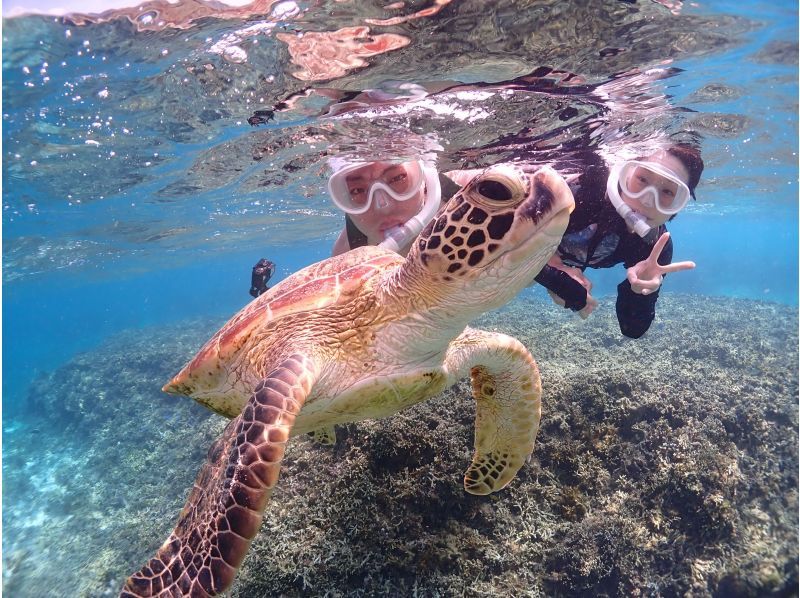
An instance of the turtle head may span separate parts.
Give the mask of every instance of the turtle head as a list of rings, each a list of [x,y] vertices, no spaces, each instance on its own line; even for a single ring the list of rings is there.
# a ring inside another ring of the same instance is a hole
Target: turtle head
[[[530,176],[512,164],[500,164],[488,168],[476,175],[441,210],[420,234],[409,255],[409,260],[416,262],[426,271],[426,277],[442,290],[448,289],[448,305],[454,301],[478,308],[482,311],[504,304],[532,281],[555,251],[567,226],[574,204],[572,193],[563,178],[549,167],[543,167]]]

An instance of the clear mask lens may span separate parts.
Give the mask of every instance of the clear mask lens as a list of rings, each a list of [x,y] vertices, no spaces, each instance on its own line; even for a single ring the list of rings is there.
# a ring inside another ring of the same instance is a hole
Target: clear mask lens
[[[648,208],[654,208],[664,215],[673,215],[680,211],[688,201],[690,193],[687,185],[672,171],[654,163],[631,161],[625,164],[620,173],[619,181],[620,187],[625,195],[638,201]]]
[[[328,185],[329,194],[336,205],[345,212],[351,214],[361,214],[370,209],[373,201],[379,202],[375,206],[385,208],[389,203],[390,198],[396,201],[405,201],[414,197],[422,187],[424,176],[422,164],[418,160],[398,163],[382,162],[355,164],[343,168],[331,175]]]

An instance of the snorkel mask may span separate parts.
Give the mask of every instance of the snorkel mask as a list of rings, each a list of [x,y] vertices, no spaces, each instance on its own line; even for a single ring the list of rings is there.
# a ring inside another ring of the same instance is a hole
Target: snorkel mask
[[[635,199],[648,208],[654,208],[660,213],[666,216],[671,216],[679,212],[688,202],[690,191],[687,185],[672,171],[657,163],[633,160],[616,164],[611,168],[607,183],[607,194],[619,215],[625,220],[629,227],[641,237],[647,236],[652,228],[645,216],[635,211],[623,200],[620,191],[628,197]]]
[[[419,213],[404,223],[386,231],[380,246],[398,253],[415,238],[438,211],[441,198],[440,183],[436,169],[420,160],[397,162],[388,161],[343,163],[332,161],[331,165],[335,171],[328,180],[328,190],[332,200],[339,208],[348,214],[362,214],[368,211],[374,203],[379,207],[385,206],[389,198],[399,202],[406,201],[416,196],[424,188],[424,203]],[[381,165],[367,173],[365,167]]]

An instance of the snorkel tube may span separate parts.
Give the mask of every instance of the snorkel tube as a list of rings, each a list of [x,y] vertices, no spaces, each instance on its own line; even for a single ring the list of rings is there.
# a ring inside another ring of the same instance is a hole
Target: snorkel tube
[[[623,218],[628,226],[637,234],[643,238],[649,234],[652,228],[647,222],[645,217],[632,209],[621,197],[619,189],[619,177],[625,162],[613,166],[610,170],[607,182],[607,195],[609,199],[619,215]]]
[[[401,225],[396,226],[384,232],[385,238],[378,246],[399,253],[413,241],[438,211],[441,200],[441,185],[435,168],[423,162],[422,169],[424,174],[425,190],[425,201],[421,210],[418,214]]]

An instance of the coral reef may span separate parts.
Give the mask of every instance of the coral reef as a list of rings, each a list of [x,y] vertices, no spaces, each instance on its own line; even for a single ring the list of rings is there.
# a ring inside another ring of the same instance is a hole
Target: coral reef
[[[3,481],[3,594],[25,597],[116,596],[132,562],[137,561],[145,545],[154,550],[168,532],[210,444],[226,423],[191,401],[165,395],[159,389],[221,322],[194,320],[160,330],[133,330],[120,334],[92,352],[79,355],[59,369],[34,381],[27,401],[29,414],[24,421],[4,422]]]
[[[384,420],[341,426],[333,448],[300,437],[291,443],[279,485],[231,594],[235,597],[371,595],[476,596],[796,595],[798,587],[798,308],[754,301],[666,294],[660,299],[658,319],[644,338],[634,341],[619,335],[610,298],[585,322],[531,295],[477,321],[478,326],[513,334],[529,347],[540,365],[544,388],[542,425],[531,461],[505,490],[486,498],[465,494],[461,478],[471,456],[474,410],[466,380],[438,398]],[[158,331],[133,331],[41,378],[32,391],[32,416],[6,437],[4,465],[4,589],[16,596],[43,596],[47,587],[78,596],[115,595],[125,576],[141,564],[168,535],[208,445],[226,422],[187,400],[160,395],[158,388],[214,330],[216,323],[196,322]]]

